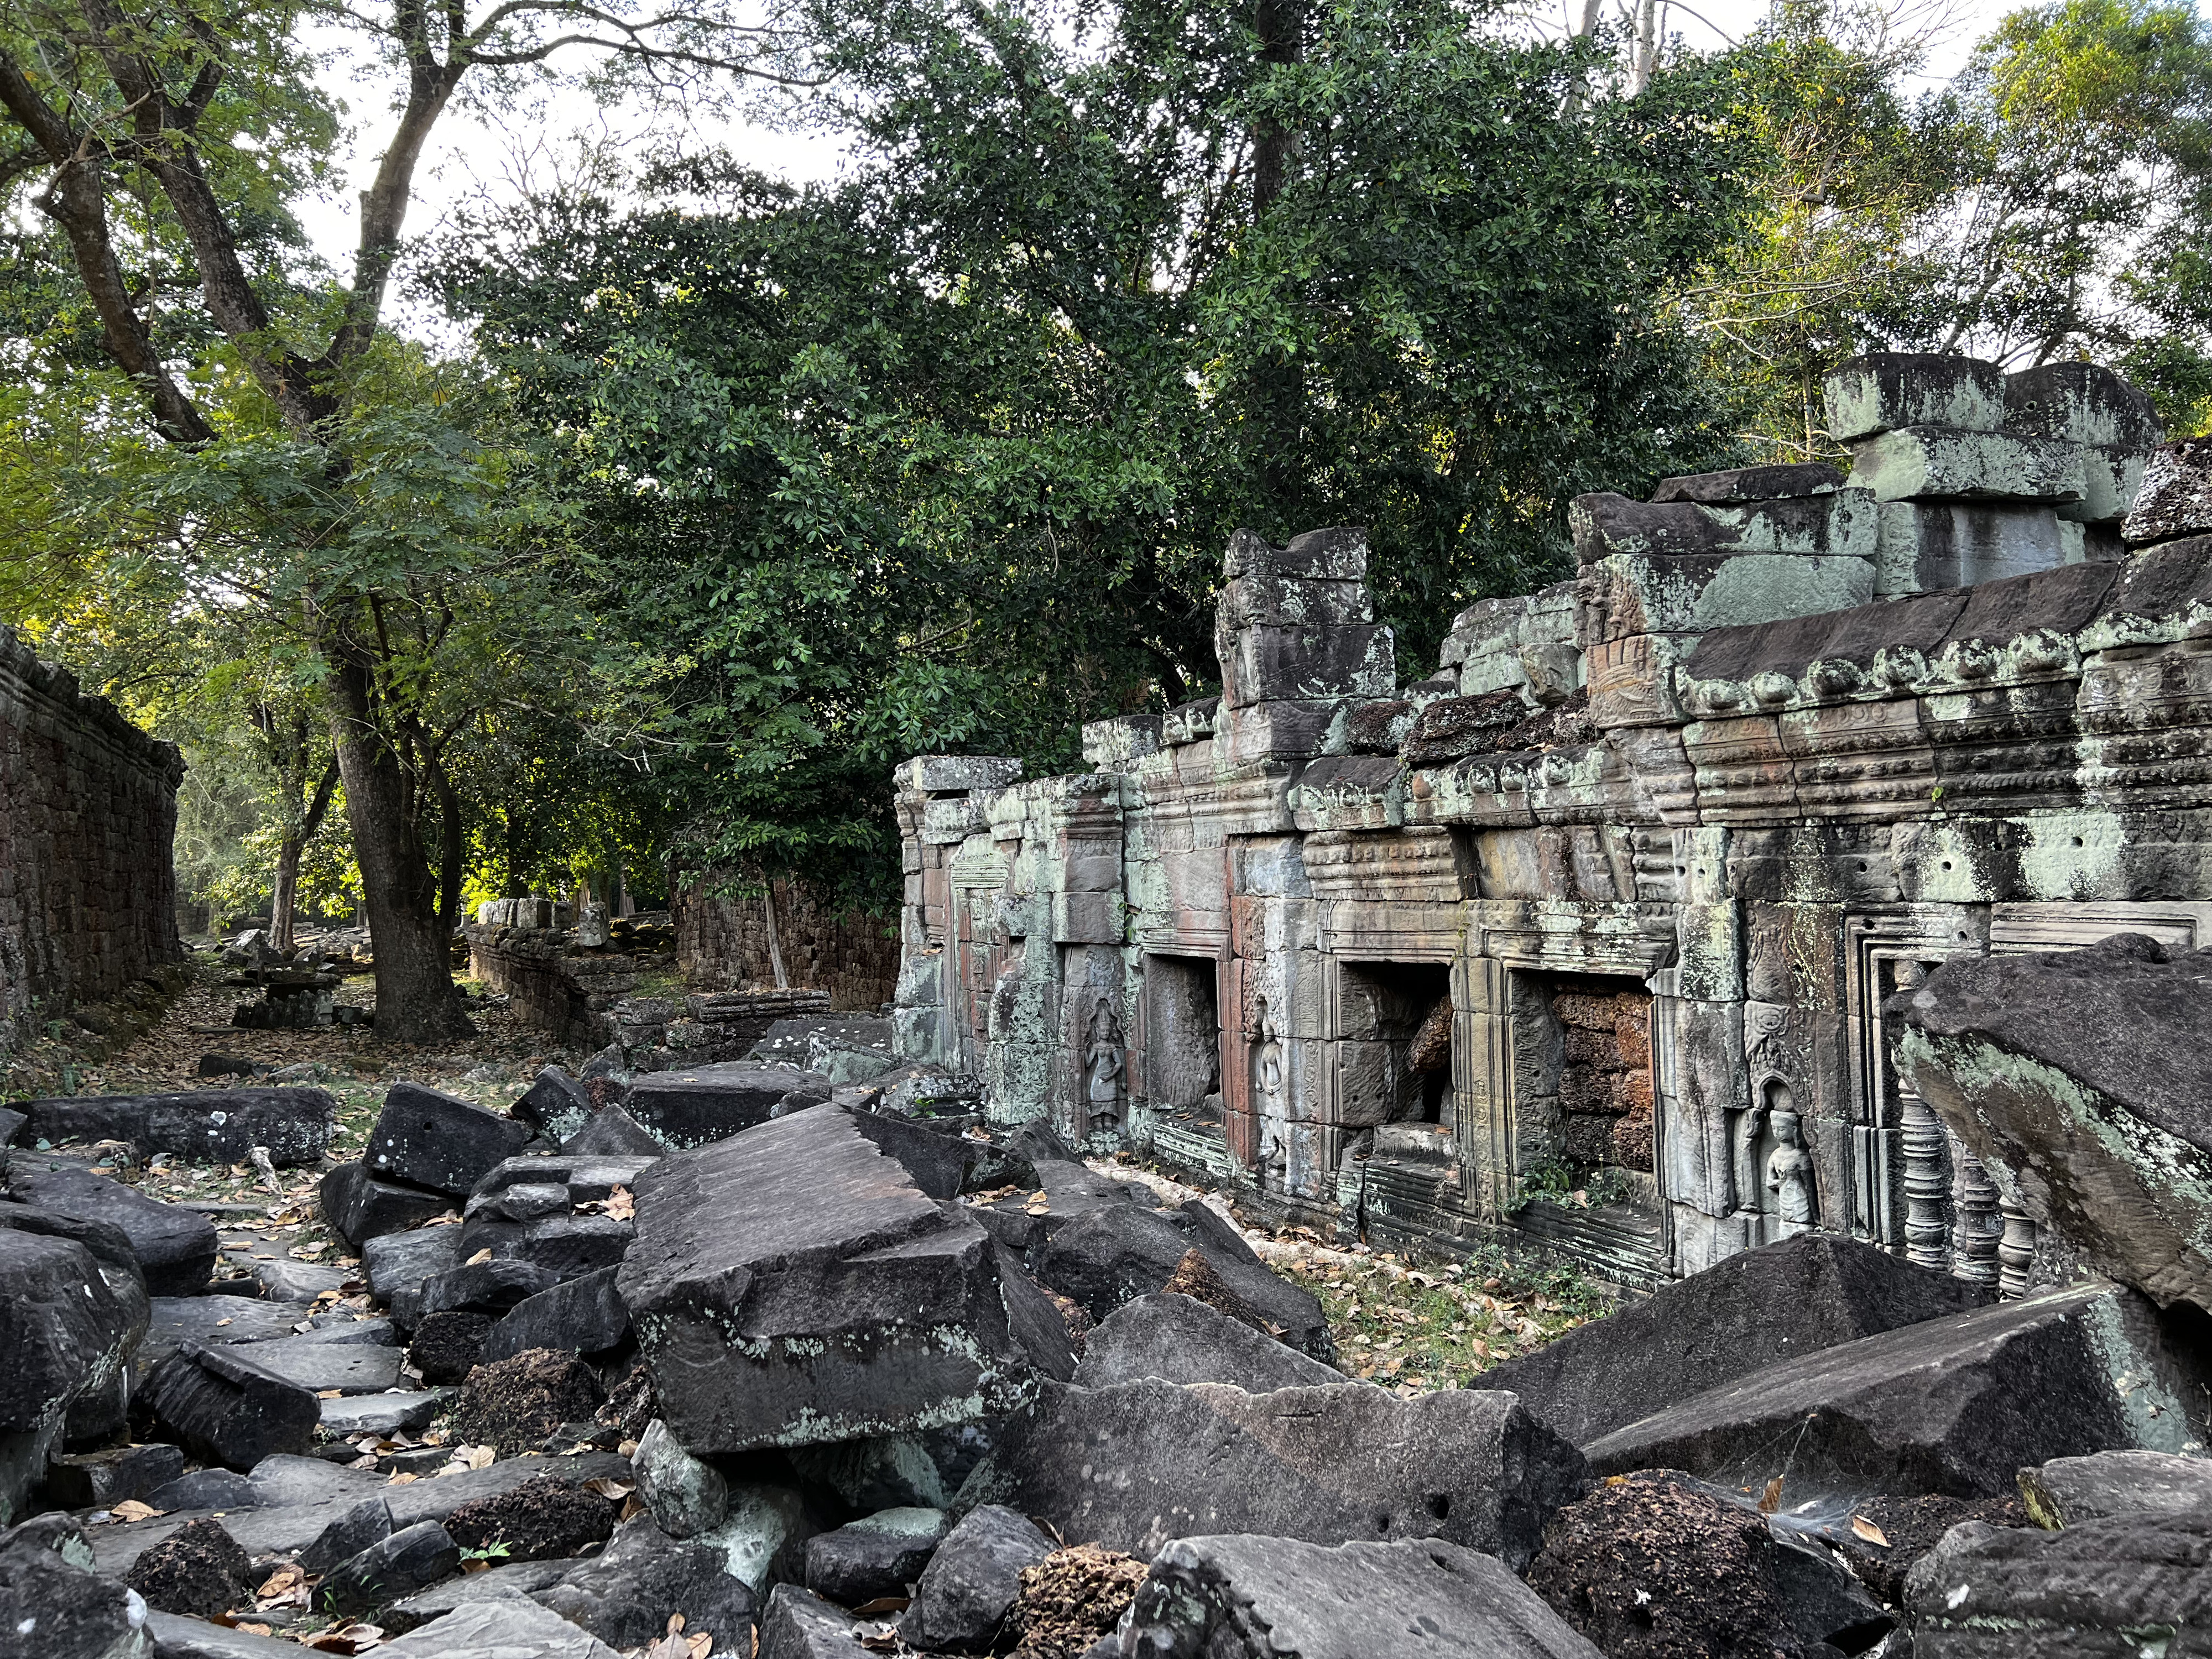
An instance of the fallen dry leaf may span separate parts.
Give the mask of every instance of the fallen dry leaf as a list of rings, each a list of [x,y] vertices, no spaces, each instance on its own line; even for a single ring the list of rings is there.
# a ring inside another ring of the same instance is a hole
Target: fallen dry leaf
[[[296,1564],[288,1563],[277,1568],[255,1591],[257,1598],[270,1598],[283,1595],[294,1588],[305,1583],[306,1574]]]
[[[401,1486],[412,1483],[421,1478],[417,1474],[406,1472],[396,1472],[388,1478],[386,1485]]]
[[[138,1499],[126,1499],[112,1506],[109,1511],[117,1520],[124,1522],[136,1522],[160,1516],[168,1512],[155,1509]]]
[[[1878,1525],[1863,1516],[1855,1515],[1851,1520],[1852,1531],[1858,1538],[1886,1548],[1889,1547],[1889,1540],[1884,1532]]]
[[[635,1219],[635,1200],[631,1191],[622,1186],[614,1187],[605,1204],[605,1213],[613,1219]]]
[[[233,1317],[226,1316],[218,1320],[216,1323],[218,1328],[229,1326],[233,1322]]]
[[[1783,1484],[1782,1477],[1776,1476],[1767,1482],[1757,1506],[1759,1513],[1771,1516],[1779,1510]]]
[[[343,1396],[343,1390],[332,1389],[318,1392],[317,1397],[320,1399],[336,1399]]]
[[[465,1265],[479,1265],[492,1261],[492,1251],[488,1246],[468,1258]]]
[[[635,1483],[620,1481],[609,1477],[598,1477],[583,1483],[585,1489],[611,1501],[629,1497],[635,1490]]]

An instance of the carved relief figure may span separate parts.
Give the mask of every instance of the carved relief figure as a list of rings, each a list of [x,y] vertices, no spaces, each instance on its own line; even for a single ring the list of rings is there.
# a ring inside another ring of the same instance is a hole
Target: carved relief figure
[[[1096,1003],[1089,1027],[1085,1054],[1087,1103],[1092,1131],[1118,1126],[1125,1066],[1123,1036],[1111,997],[1102,995]]]
[[[1259,1121],[1261,1169],[1280,1176],[1288,1166],[1282,1049],[1278,1030],[1265,997],[1255,999],[1251,1060],[1250,1096],[1253,1109]]]
[[[1799,1115],[1786,1107],[1778,1107],[1772,1114],[1771,1126],[1777,1146],[1767,1159],[1765,1186],[1776,1197],[1776,1208],[1785,1235],[1818,1224],[1818,1206],[1814,1164],[1803,1144]]]

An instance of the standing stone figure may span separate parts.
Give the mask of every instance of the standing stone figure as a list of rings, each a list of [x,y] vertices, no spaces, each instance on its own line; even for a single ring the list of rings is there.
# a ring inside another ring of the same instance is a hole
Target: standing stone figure
[[[1085,1050],[1086,1094],[1091,1132],[1119,1126],[1120,1102],[1125,1061],[1122,1038],[1110,996],[1101,996],[1096,1004],[1090,1024]]]
[[[1770,1156],[1765,1174],[1765,1187],[1777,1195],[1777,1207],[1784,1234],[1816,1224],[1818,1217],[1814,1164],[1802,1142],[1799,1115],[1792,1109],[1777,1109],[1772,1115],[1771,1129],[1779,1144]]]

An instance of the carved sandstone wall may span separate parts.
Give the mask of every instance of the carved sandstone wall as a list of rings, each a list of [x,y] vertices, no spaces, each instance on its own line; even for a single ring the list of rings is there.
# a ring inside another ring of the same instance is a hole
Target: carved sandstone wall
[[[40,661],[8,630],[0,629],[0,1054],[10,1050],[68,1006],[100,1001],[182,954],[176,926],[172,854],[176,793],[185,769],[176,749],[136,729],[106,700],[82,695],[68,671]]]
[[[1883,356],[1849,364],[1828,386],[1829,425],[1854,465],[1765,467],[1664,481],[1650,502],[1593,494],[1574,504],[1575,579],[1462,613],[1436,666],[1401,684],[1390,632],[1374,624],[1361,532],[1320,531],[1278,549],[1241,532],[1228,548],[1217,623],[1220,699],[1085,728],[1086,775],[1031,781],[990,757],[919,757],[897,774],[907,886],[896,1025],[902,1054],[975,1072],[1000,1121],[1041,1115],[1099,1149],[1126,1142],[1242,1188],[1250,1201],[1352,1234],[1505,1241],[1572,1257],[1623,1283],[1652,1283],[1808,1226],[1863,1239],[2012,1293],[2065,1270],[2062,1253],[1911,1086],[1892,1002],[1948,959],[2063,949],[2130,931],[2192,949],[2212,937],[2212,496],[2157,483],[2196,452],[2164,449],[2147,400],[2104,369],[2068,363],[2014,374],[1962,357]],[[1448,997],[1449,1081],[1414,1064],[1414,1023]]]

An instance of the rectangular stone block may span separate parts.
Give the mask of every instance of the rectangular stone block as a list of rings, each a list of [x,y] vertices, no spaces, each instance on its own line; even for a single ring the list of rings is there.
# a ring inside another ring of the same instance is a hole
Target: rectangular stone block
[[[1050,902],[1052,936],[1061,944],[1109,945],[1121,942],[1125,930],[1125,906],[1119,892],[1069,892],[1053,895]]]
[[[915,756],[896,770],[896,785],[931,793],[994,790],[1006,787],[1021,778],[1022,763],[1018,758],[1004,757],[937,756]]]
[[[1652,557],[1615,554],[1584,566],[1580,581],[1587,600],[1583,613],[1596,623],[1595,638],[1611,641],[1640,635],[1706,631],[1717,628],[1762,623],[1853,608],[1869,602],[1875,594],[1875,567],[1872,557],[1771,553]],[[1869,538],[1866,550],[1871,556],[1879,543]]]
[[[2082,500],[2086,489],[2081,447],[2063,441],[1933,427],[1912,427],[1890,430],[1855,447],[1851,484],[1871,490],[1878,501],[1938,498],[1974,498],[2057,502]]]
[[[1846,489],[1832,494],[1767,501],[1719,505],[1685,501],[1650,504],[1607,491],[1577,496],[1570,509],[1570,525],[1579,562],[1587,564],[1617,553],[1656,557],[1723,554],[1774,553],[1868,556],[1872,528],[1869,500],[1863,490]]]
[[[1396,687],[1393,633],[1387,626],[1370,625],[1319,627],[1265,626],[1216,630],[1217,652],[1222,666],[1224,702],[1233,708],[1272,700],[1347,696],[1388,697]]]
[[[1233,709],[1229,715],[1229,758],[1234,762],[1309,757],[1319,752],[1339,706],[1335,702],[1282,700],[1264,702]]]
[[[1831,436],[1845,443],[1901,427],[1938,426],[1984,432],[2002,430],[2007,413],[2006,377],[1996,365],[1950,354],[1875,353],[1850,361],[1828,376],[1824,387],[1825,411]]]
[[[2079,558],[2081,546],[2078,532],[2069,540],[2057,512],[2049,505],[1988,501],[1897,501],[1881,503],[1879,522],[1876,595],[1886,598],[1954,588],[2054,568]]]
[[[1591,720],[1600,727],[1672,726],[1680,722],[1683,714],[1674,690],[1673,669],[1695,649],[1698,635],[1642,635],[1592,643],[1589,649],[1589,708]]]
[[[1375,612],[1364,580],[1339,580],[1286,575],[1268,568],[1228,580],[1217,599],[1217,621],[1231,629],[1255,626],[1334,627],[1373,623]]]

